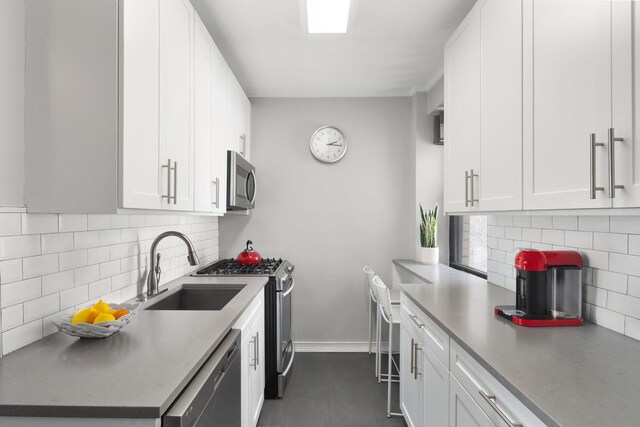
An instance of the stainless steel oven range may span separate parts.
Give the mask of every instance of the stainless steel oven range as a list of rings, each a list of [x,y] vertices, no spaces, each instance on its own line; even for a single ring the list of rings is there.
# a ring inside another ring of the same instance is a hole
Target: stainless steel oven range
[[[215,262],[196,272],[193,276],[264,276],[269,278],[265,291],[265,398],[273,399],[282,397],[288,381],[295,356],[295,345],[291,336],[291,322],[292,292],[295,286],[295,281],[293,277],[294,265],[285,260],[272,258],[265,258],[259,264],[251,265],[241,265],[234,259],[227,259]]]

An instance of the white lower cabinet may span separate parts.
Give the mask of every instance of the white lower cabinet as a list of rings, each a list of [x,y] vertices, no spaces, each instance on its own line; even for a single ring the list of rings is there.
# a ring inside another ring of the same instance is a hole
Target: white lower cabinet
[[[264,363],[264,294],[261,292],[248,307],[233,328],[241,330],[241,358],[242,362],[241,371],[241,387],[242,427],[256,427],[264,401],[265,374]]]
[[[449,338],[446,332],[442,329],[403,294],[401,298],[400,376],[400,406],[408,427],[486,427],[512,425],[520,425],[524,427],[541,427],[546,425],[473,358],[461,348],[459,344]]]

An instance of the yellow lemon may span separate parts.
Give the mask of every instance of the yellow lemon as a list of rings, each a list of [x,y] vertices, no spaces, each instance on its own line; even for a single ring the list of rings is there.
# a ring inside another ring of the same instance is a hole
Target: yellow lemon
[[[115,319],[116,318],[112,315],[108,313],[103,313],[96,317],[93,323],[94,324],[99,324],[105,322],[114,321]]]
[[[71,322],[72,324],[83,323],[87,323],[87,318],[92,309],[88,308],[86,308],[78,311],[73,317]]]
[[[109,305],[105,302],[101,300],[97,302],[92,308],[99,311],[103,313],[109,313],[111,309]]]

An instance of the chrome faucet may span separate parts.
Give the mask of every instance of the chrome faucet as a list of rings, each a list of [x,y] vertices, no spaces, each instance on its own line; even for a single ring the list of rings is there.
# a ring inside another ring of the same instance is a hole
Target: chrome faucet
[[[188,237],[182,233],[175,231],[168,231],[162,233],[156,237],[151,246],[150,259],[150,267],[147,278],[147,288],[146,297],[152,297],[166,290],[158,292],[158,286],[161,274],[160,263],[160,253],[156,253],[157,247],[160,241],[169,236],[177,237],[183,241],[188,246],[188,254],[187,258],[191,266],[195,266],[200,262],[192,243]]]

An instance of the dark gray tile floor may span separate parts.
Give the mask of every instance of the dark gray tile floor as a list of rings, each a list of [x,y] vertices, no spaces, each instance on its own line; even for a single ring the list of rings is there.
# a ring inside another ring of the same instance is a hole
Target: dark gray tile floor
[[[297,353],[293,370],[293,374],[283,399],[265,401],[258,426],[263,427],[403,427],[407,426],[402,418],[386,418],[387,384],[383,383],[379,384],[374,376],[374,356],[363,353]],[[394,383],[392,389],[392,412],[399,412],[398,399],[398,384]],[[386,371],[386,363],[383,370]]]

